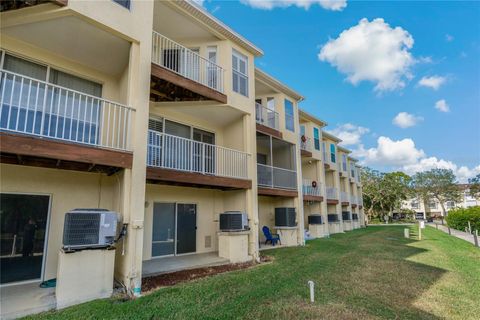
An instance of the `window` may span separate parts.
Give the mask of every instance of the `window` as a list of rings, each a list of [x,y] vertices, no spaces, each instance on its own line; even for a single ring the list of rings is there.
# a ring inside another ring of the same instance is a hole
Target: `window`
[[[414,209],[419,209],[419,202],[417,201],[412,201],[411,204],[411,208]]]
[[[114,2],[119,4],[127,9],[129,9],[130,11],[131,0],[113,0]]]
[[[275,99],[272,97],[267,97],[267,108],[270,110],[275,110]]]
[[[294,126],[294,110],[293,103],[290,101],[286,99],[285,100],[285,123],[286,129],[291,131],[293,132],[295,131]]]
[[[332,163],[336,163],[336,153],[335,146],[332,142],[332,144],[330,144],[330,159]]]
[[[313,128],[314,138],[314,146],[316,150],[320,150],[320,138],[319,129],[317,128]]]
[[[305,125],[300,125],[300,134],[301,136],[305,136]]]
[[[345,154],[342,154],[342,169],[345,173],[347,170],[347,159]]]
[[[218,80],[219,76],[218,72],[219,72],[216,65],[217,61],[217,47],[215,46],[211,46],[207,47],[207,58],[210,63],[208,65],[208,86],[213,88],[217,88]]]
[[[436,209],[437,207],[437,203],[434,201],[430,201],[429,204],[429,208],[432,209]]]
[[[248,58],[245,56],[234,50],[233,49],[232,59],[233,73],[233,77],[232,81],[233,85],[233,91],[248,97]]]
[[[102,97],[102,85],[52,68],[48,66],[39,64],[17,57],[5,54],[2,68],[9,72],[4,75],[0,84],[5,94],[2,98],[11,104],[2,106],[0,128],[7,129],[73,141],[94,144],[98,143],[102,106],[100,100],[89,96]],[[40,82],[21,77],[20,75],[40,80],[45,82]],[[46,82],[59,86],[51,86],[46,84]],[[16,117],[5,116],[13,113]],[[88,95],[78,94],[79,91]],[[67,88],[78,92],[72,92]],[[45,100],[41,99],[43,95]]]
[[[455,207],[455,202],[453,201],[447,201],[446,204],[447,208],[450,209]]]

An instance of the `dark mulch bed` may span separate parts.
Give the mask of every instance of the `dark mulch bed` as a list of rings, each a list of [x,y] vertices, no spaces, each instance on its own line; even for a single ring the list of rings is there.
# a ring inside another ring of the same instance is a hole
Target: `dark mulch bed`
[[[146,277],[142,279],[142,291],[147,292],[160,287],[171,286],[176,284],[210,276],[222,273],[250,268],[257,265],[271,261],[272,261],[272,258],[267,256],[262,256],[259,264],[253,261],[251,262],[240,263],[206,267],[191,269],[157,275],[156,276]]]

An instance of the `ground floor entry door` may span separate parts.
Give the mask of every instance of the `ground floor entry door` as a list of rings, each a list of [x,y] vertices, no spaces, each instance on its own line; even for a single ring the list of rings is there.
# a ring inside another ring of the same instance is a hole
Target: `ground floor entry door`
[[[155,203],[153,211],[152,246],[152,257],[175,255],[196,252],[196,204],[172,203]]]
[[[47,231],[50,197],[45,195],[12,194],[8,193],[0,193],[0,284],[32,280],[40,280],[42,277],[42,273],[46,248],[45,244],[47,237]]]

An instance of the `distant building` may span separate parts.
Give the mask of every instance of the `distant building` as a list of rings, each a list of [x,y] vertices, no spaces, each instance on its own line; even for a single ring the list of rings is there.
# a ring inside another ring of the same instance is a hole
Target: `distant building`
[[[403,202],[402,209],[407,209],[415,211],[418,214],[422,213],[424,217],[429,216],[443,216],[442,208],[439,202],[435,199],[430,199],[427,203],[418,197],[414,197]],[[461,200],[456,202],[454,201],[446,201],[444,204],[445,209],[447,212],[452,209],[457,208],[465,208],[480,205],[480,198],[477,198],[470,196],[470,185],[466,184],[458,184],[459,188],[461,188]]]

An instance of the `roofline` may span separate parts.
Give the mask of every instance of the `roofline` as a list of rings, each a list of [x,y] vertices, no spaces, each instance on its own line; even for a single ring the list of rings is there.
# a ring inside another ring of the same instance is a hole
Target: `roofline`
[[[348,154],[350,154],[352,151],[349,150],[344,147],[340,146],[337,147],[338,150]],[[349,157],[348,157],[349,159],[351,158]]]
[[[322,131],[322,136],[326,136],[325,137],[335,141],[336,142],[341,142],[343,141],[339,138],[323,130]]]
[[[355,163],[359,161],[359,160],[350,156],[347,158],[351,161],[355,162]]]
[[[302,109],[299,108],[299,112],[300,116],[306,118],[311,121],[314,122],[322,124],[322,127],[324,127],[328,125],[329,124],[325,121],[317,117],[316,117]]]
[[[280,91],[285,93],[290,96],[294,98],[299,102],[303,101],[304,97],[300,94],[295,91],[279,81],[272,76],[263,71],[257,67],[255,67],[255,78],[261,81],[263,77],[264,82],[275,88]]]
[[[255,56],[263,56],[263,51],[252,43],[236,32],[229,27],[210,13],[203,7],[199,4],[191,0],[176,0],[174,1],[168,2],[184,10],[210,27],[214,29],[219,33],[229,39],[235,42],[240,44],[243,48],[250,52]]]

